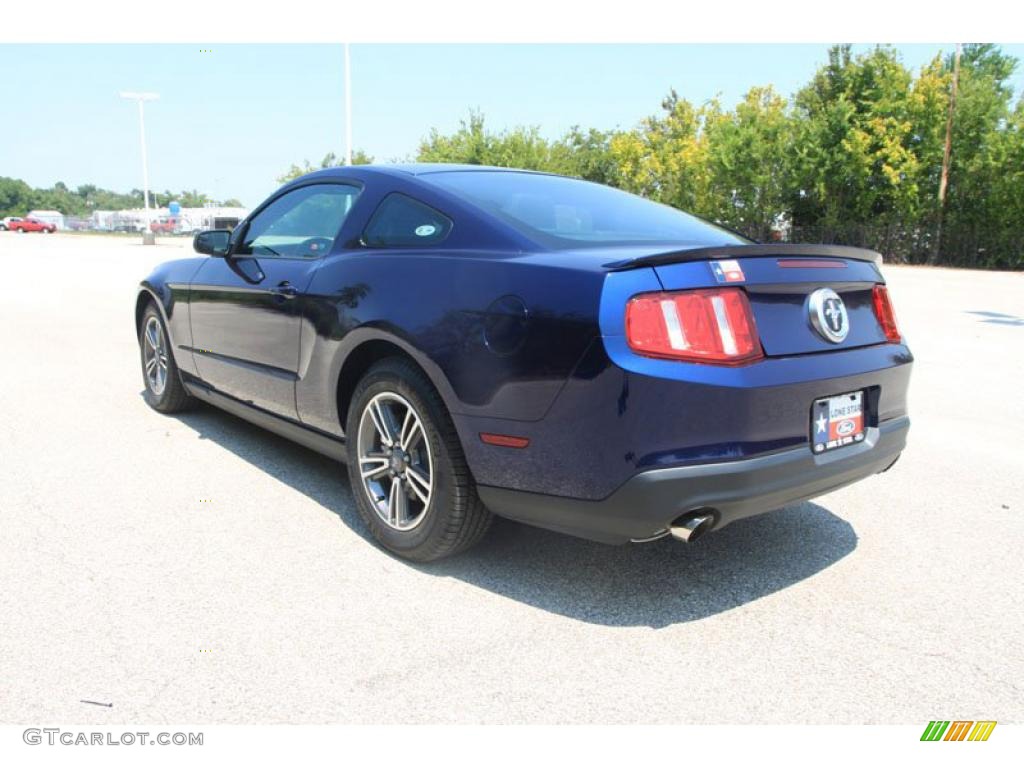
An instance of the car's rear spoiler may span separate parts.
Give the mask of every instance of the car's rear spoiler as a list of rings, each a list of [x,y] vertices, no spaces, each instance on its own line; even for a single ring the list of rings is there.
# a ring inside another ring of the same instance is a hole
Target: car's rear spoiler
[[[647,266],[660,266],[677,263],[727,258],[801,256],[834,257],[875,263],[879,267],[882,263],[882,257],[879,253],[866,249],[837,245],[772,243],[767,244],[729,245],[693,248],[659,253],[610,262],[603,266],[607,269],[615,271]]]

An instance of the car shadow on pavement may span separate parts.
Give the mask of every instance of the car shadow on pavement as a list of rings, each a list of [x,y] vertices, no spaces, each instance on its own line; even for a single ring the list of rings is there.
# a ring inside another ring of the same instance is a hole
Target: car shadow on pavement
[[[706,618],[762,598],[815,575],[851,553],[857,547],[857,537],[851,525],[818,504],[807,502],[765,515],[742,520],[688,545],[667,538],[644,544],[608,546],[498,519],[483,542],[472,550],[443,561],[423,565],[405,564],[422,572],[455,579],[552,613],[599,625],[662,627]],[[214,408],[203,406],[176,417],[206,439],[213,441],[337,514],[341,521],[368,542],[373,541],[355,509],[343,465]]]
[[[982,318],[980,322],[991,324],[1024,327],[1024,318],[1009,314],[989,311],[966,311],[966,314],[970,314]]]
[[[450,560],[420,567],[425,571],[454,577],[530,605],[586,622],[610,626],[647,626],[656,628],[707,618],[777,592],[820,572],[852,552],[858,543],[852,526],[818,504],[807,502],[772,513],[740,521],[687,545],[667,537],[647,544],[607,546],[498,519],[486,540],[471,551]]]

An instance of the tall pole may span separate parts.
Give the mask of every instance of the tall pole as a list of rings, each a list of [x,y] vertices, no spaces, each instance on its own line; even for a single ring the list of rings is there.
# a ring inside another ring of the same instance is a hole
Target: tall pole
[[[147,92],[120,92],[122,98],[136,101],[138,105],[140,133],[141,154],[143,177],[144,215],[146,229],[144,235],[149,234],[149,225],[151,220],[147,152],[146,147],[144,117],[144,102],[160,98],[158,93]]]
[[[346,146],[346,165],[352,166],[352,152],[351,91],[350,62],[349,43],[344,43],[344,74],[345,108]]]
[[[938,205],[936,234],[931,263],[937,263],[940,251],[945,200],[948,183],[948,177],[951,158],[951,144],[953,123],[956,104],[961,54],[961,44],[956,44],[946,129],[943,161],[938,192]]]
[[[139,99],[137,103],[139,114],[141,155],[143,172],[144,216],[147,226],[150,220],[149,201],[148,163],[146,149],[144,118],[144,99]]]

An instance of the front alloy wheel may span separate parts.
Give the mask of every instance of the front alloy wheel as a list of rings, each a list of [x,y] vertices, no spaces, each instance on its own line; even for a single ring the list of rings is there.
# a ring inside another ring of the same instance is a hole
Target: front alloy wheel
[[[150,315],[147,319],[143,334],[144,342],[143,348],[144,370],[148,389],[158,398],[163,395],[166,387],[168,362],[166,347],[163,331],[158,317]]]
[[[173,413],[184,409],[191,404],[191,397],[184,387],[175,362],[173,353],[163,321],[154,304],[150,303],[145,309],[140,324],[139,341],[142,370],[145,387],[144,398],[151,407],[163,413]]]

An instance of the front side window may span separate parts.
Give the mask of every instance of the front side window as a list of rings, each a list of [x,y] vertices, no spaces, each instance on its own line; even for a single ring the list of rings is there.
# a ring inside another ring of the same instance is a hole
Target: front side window
[[[452,222],[443,214],[427,205],[400,193],[392,193],[385,198],[374,213],[366,227],[362,239],[364,244],[371,247],[414,247],[432,245],[440,242],[447,237],[452,227]]]
[[[296,189],[281,196],[257,214],[248,225],[236,253],[257,256],[275,256],[293,258],[317,258],[329,252],[359,192],[357,187],[340,184],[314,184]]]

